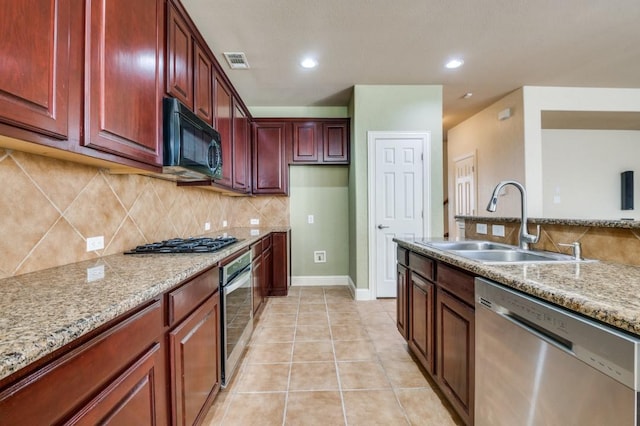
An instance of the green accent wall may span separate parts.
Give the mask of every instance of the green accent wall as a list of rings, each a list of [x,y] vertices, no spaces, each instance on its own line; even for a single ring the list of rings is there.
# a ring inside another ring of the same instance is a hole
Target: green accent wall
[[[307,276],[347,276],[349,271],[348,262],[349,258],[348,221],[348,166],[290,166],[290,209],[292,273],[292,277]],[[326,251],[326,263],[314,263],[314,253],[317,249]],[[314,215],[314,224],[308,224],[308,215]]]
[[[441,236],[443,232],[443,144],[442,121],[442,85],[356,85],[349,109],[352,118],[351,161],[349,172],[349,276],[358,289],[369,289],[368,230],[368,163],[367,131],[429,131],[431,135],[431,162],[430,166],[431,182],[431,211],[425,213],[431,215],[431,223],[430,236]]]

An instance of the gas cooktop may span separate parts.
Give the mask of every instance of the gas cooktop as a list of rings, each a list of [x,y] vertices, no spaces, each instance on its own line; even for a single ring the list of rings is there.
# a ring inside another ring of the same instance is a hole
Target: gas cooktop
[[[208,253],[215,252],[238,241],[236,237],[198,238],[189,238],[185,239],[177,238],[149,244],[140,245],[131,250],[124,252],[124,254],[173,253]]]

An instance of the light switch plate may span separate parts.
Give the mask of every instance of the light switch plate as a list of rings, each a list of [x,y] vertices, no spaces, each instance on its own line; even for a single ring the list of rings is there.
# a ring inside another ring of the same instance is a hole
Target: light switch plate
[[[255,219],[250,219],[250,225],[259,225],[259,219],[253,218]]]

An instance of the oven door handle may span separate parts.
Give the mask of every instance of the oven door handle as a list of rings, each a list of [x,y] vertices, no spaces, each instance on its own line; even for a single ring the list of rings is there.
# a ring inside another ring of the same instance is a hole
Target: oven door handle
[[[248,281],[250,281],[251,275],[251,269],[250,264],[245,270],[245,271],[238,275],[229,283],[223,287],[225,292],[225,293],[229,293],[241,287]]]

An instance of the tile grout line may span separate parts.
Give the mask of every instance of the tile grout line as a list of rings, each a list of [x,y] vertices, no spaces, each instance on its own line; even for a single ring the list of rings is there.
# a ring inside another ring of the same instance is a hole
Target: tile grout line
[[[300,303],[301,293],[298,293],[297,297],[298,299],[297,303],[296,312],[294,332],[289,361],[289,369],[287,382],[287,386],[285,394],[285,400],[283,412],[282,426],[285,426],[287,414],[289,394],[291,380],[293,361],[293,357],[296,341],[298,322],[300,307]]]
[[[335,343],[331,326],[331,321],[328,308],[326,293],[323,288],[323,293],[325,300],[325,304],[327,320],[329,324],[329,330],[331,342],[332,349],[334,358],[334,363],[336,371],[337,382],[338,386],[338,390],[340,397],[344,422],[345,426],[349,425],[348,424],[346,412],[346,407],[339,370],[338,362],[335,347]]]

